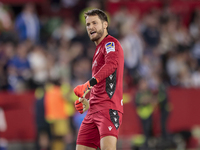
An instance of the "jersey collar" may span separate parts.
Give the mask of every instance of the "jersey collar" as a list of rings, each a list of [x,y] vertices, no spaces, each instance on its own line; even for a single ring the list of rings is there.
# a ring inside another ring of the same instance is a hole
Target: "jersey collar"
[[[98,47],[102,44],[105,39],[111,35],[107,34],[104,38],[97,46]]]

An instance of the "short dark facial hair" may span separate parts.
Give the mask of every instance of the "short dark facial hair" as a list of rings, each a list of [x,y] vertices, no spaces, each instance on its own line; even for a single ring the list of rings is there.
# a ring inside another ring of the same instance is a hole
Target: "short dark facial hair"
[[[96,41],[101,38],[104,32],[103,25],[102,26],[102,31],[101,29],[102,32],[96,36],[96,38],[92,39],[90,40],[94,42],[95,41]],[[99,35],[101,36],[98,36]]]

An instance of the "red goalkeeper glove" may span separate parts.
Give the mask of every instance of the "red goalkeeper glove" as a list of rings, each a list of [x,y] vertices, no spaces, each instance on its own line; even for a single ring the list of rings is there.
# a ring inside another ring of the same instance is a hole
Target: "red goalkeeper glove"
[[[79,98],[79,100],[76,100],[75,103],[75,107],[78,112],[82,114],[83,113],[89,109],[89,101],[85,98]]]
[[[85,96],[90,90],[94,85],[98,83],[98,80],[93,77],[94,78],[92,78],[84,84],[80,85],[78,85],[78,86],[74,88],[74,92],[77,96],[83,98],[81,97],[85,97]]]
[[[79,85],[78,86],[74,88],[74,92],[77,96],[82,98],[83,97],[87,94],[87,93],[92,87],[91,88],[90,83],[88,80],[85,84]]]
[[[81,114],[83,113],[83,103],[81,102],[78,101],[80,100],[76,100],[75,103],[75,107],[77,111]]]

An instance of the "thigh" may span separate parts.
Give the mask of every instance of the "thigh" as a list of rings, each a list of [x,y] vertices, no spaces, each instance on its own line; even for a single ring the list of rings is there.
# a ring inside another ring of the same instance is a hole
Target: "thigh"
[[[111,110],[106,110],[98,111],[100,112],[93,114],[95,115],[94,120],[99,130],[100,138],[101,140],[104,137],[109,136],[113,136],[117,138],[118,138],[119,130],[119,128],[122,122],[122,113],[121,113],[116,110],[115,110],[109,109]]]
[[[98,129],[96,125],[93,121],[92,116],[93,118],[93,114],[87,115],[89,114],[87,114],[82,122],[81,126],[80,127],[77,139],[77,146],[78,150],[83,150],[81,149],[87,150],[83,148],[85,148],[85,147],[97,149],[99,146],[100,148],[100,137]]]
[[[76,145],[76,150],[96,150],[96,148],[92,148],[87,146],[81,145]]]
[[[107,149],[112,150],[116,150],[117,140],[118,139],[114,136],[106,136],[102,138],[101,138],[100,142],[101,148],[102,150],[106,150],[104,149],[109,150]]]

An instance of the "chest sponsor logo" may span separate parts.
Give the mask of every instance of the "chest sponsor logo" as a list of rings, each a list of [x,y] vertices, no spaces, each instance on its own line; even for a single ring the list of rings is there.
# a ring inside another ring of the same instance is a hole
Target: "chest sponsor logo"
[[[105,44],[105,46],[107,54],[112,51],[114,52],[115,50],[115,46],[114,42],[109,42]]]

